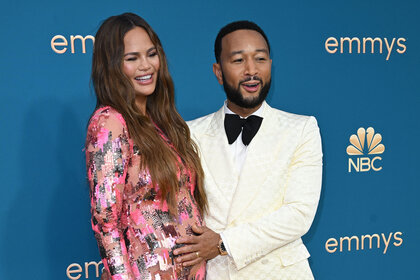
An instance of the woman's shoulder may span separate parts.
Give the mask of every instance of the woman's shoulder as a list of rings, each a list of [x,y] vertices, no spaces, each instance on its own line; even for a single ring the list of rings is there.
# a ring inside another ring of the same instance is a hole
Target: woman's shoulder
[[[111,133],[112,137],[117,137],[120,135],[125,135],[125,137],[128,137],[128,131],[126,123],[122,115],[115,109],[109,106],[105,106],[99,108],[93,113],[88,126],[88,135],[94,136],[94,135],[106,133],[108,134]]]
[[[92,126],[97,126],[110,128],[114,128],[114,129],[119,127],[123,128],[127,128],[126,123],[121,113],[120,113],[115,109],[109,106],[105,106],[99,108],[93,113],[89,123],[89,127]]]

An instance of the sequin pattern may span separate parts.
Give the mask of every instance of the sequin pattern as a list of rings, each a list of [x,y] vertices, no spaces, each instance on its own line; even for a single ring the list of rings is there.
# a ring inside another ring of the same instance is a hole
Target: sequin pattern
[[[186,168],[178,156],[178,166],[179,192],[177,196],[178,217],[169,216],[167,204],[160,197],[159,187],[152,184],[150,175],[147,169],[140,169],[140,161],[141,153],[129,137],[126,124],[122,116],[110,107],[104,107],[96,111],[90,121],[86,142],[86,155],[87,173],[90,186],[92,225],[105,268],[109,271],[113,280],[135,279],[140,280],[185,280],[189,279],[200,280],[205,279],[205,261],[192,267],[182,267],[174,262],[173,250],[179,247],[175,242],[178,237],[192,234],[191,227],[195,223],[202,225],[203,221],[193,196],[195,180],[195,174]],[[158,127],[156,127],[158,133],[169,146],[174,149],[170,142]]]

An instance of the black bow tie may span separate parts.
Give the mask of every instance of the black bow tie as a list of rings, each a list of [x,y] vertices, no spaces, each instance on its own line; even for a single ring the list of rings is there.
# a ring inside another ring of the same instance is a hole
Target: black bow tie
[[[263,118],[258,116],[252,115],[245,119],[241,118],[235,114],[225,114],[225,118],[224,123],[225,129],[228,139],[229,144],[234,143],[242,130],[242,141],[245,146],[249,145],[249,144],[258,131],[261,125]]]

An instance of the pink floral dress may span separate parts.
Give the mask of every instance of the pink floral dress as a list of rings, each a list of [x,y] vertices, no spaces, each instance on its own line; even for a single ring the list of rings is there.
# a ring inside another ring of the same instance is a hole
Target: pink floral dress
[[[158,186],[151,183],[151,175],[146,168],[140,169],[141,152],[133,143],[129,136],[126,124],[122,116],[117,111],[110,107],[102,107],[95,112],[89,124],[86,142],[86,155],[87,173],[90,186],[92,225],[98,244],[102,260],[105,267],[110,273],[113,280],[127,279],[168,280],[194,279],[201,280],[205,279],[205,261],[192,267],[183,267],[175,262],[173,252],[178,246],[175,242],[178,237],[192,234],[191,226],[195,224],[202,225],[203,221],[193,194],[195,186],[195,173],[187,169],[178,155],[178,167],[179,191],[176,196],[178,213],[177,218],[169,215],[167,204],[162,200]],[[175,150],[168,139],[160,129],[155,127],[164,142]]]

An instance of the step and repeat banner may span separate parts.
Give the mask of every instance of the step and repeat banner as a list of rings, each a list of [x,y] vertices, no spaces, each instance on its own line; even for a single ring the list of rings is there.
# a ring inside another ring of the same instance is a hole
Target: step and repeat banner
[[[264,29],[271,43],[273,64],[272,88],[267,101],[271,106],[294,113],[316,116],[321,130],[324,156],[323,186],[319,207],[313,225],[303,239],[311,254],[309,261],[316,279],[420,279],[417,263],[420,248],[419,165],[420,152],[416,148],[419,140],[420,78],[420,3],[416,1],[365,0],[345,1],[277,1],[273,0],[211,1],[142,1],[76,0],[71,2],[53,1],[2,1],[0,22],[1,38],[0,112],[1,128],[0,279],[31,279],[54,280],[97,279],[102,266],[90,223],[89,194],[85,173],[84,144],[87,121],[96,103],[90,79],[91,60],[95,34],[101,22],[109,16],[129,12],[137,13],[146,19],[159,35],[168,58],[170,70],[175,83],[177,106],[182,116],[188,120],[213,112],[222,106],[225,96],[212,71],[214,40],[219,29],[228,22],[245,19],[254,21]]]

